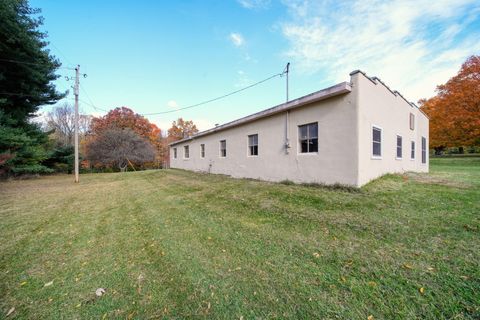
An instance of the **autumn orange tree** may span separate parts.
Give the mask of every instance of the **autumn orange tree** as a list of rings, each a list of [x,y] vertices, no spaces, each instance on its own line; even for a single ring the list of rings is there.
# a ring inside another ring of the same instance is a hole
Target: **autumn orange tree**
[[[105,116],[92,118],[92,120],[88,139],[85,144],[86,153],[88,153],[89,145],[94,142],[96,138],[100,136],[105,132],[109,130],[122,129],[129,129],[150,142],[155,150],[157,161],[162,161],[164,152],[165,144],[162,136],[161,129],[144,117],[136,113],[129,108],[125,107],[116,108],[108,112]]]
[[[447,147],[480,146],[480,56],[474,56],[468,58],[459,71],[456,76],[452,77],[447,83],[437,87],[437,95],[427,100],[420,100],[421,108],[430,118],[430,145],[438,150]]]
[[[179,117],[177,121],[173,121],[172,126],[168,131],[168,135],[170,143],[171,142],[176,141],[195,134],[199,131],[195,124],[194,124],[192,120],[187,121],[183,120],[184,119]]]

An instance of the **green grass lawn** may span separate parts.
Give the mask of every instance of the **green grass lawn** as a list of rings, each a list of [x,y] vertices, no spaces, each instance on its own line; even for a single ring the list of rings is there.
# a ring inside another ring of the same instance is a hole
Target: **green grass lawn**
[[[167,318],[202,317],[227,319],[278,318],[383,319],[445,318],[466,319],[480,318],[480,158],[432,159],[431,174],[390,175],[373,182],[358,191],[269,183],[173,170],[81,175],[81,184],[74,184],[70,175],[0,183],[0,318],[60,319]],[[101,287],[106,289],[106,294],[96,299],[95,290]],[[11,307],[16,309],[6,318]]]

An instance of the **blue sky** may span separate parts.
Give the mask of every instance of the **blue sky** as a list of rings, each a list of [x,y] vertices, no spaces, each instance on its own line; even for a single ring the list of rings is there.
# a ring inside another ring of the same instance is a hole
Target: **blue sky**
[[[183,1],[78,1],[30,0],[31,6],[41,8],[45,21],[43,29],[48,31],[51,51],[66,67],[80,64],[82,73],[87,73],[88,77],[82,81],[81,99],[89,103],[80,103],[83,112],[98,115],[104,114],[88,104],[107,110],[125,105],[140,113],[163,112],[187,106],[237,90],[282,71],[287,62],[291,62],[290,85],[290,97],[295,98],[349,79],[348,72],[359,68],[373,76],[377,76],[412,101],[432,96],[436,85],[443,83],[456,73],[462,62],[470,55],[480,53],[480,2],[471,0],[416,0],[377,1],[369,0],[339,1],[263,0]],[[153,122],[166,130],[176,118],[192,119],[203,129],[282,103],[285,99],[285,79],[278,77],[249,90],[216,102],[188,110],[148,117]],[[73,84],[61,78],[57,82],[59,90],[65,90]],[[59,75],[73,75],[70,71],[61,69]],[[71,92],[66,100],[73,103]]]

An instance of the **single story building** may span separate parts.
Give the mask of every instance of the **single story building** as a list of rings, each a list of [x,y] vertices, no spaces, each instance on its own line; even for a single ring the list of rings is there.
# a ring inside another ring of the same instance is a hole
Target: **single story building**
[[[251,178],[272,181],[288,180],[299,183],[341,184],[359,187],[378,177],[388,173],[400,173],[408,171],[429,172],[428,146],[429,138],[429,119],[415,104],[408,101],[398,91],[393,91],[379,79],[357,70],[350,73],[350,82],[344,82],[288,102],[196,134],[170,144],[170,165],[174,168],[228,175],[240,178]]]

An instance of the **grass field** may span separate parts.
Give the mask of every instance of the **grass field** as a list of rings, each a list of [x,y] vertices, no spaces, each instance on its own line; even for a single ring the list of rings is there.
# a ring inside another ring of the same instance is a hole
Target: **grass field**
[[[358,191],[230,179],[222,176],[198,174],[174,170],[82,175],[80,184],[74,185],[69,175],[0,183],[0,318],[60,319],[167,318],[202,317],[228,319],[281,318],[400,319],[428,318],[480,319],[480,158],[457,159],[432,159],[431,174],[390,175],[373,182]],[[106,293],[97,299],[95,289],[106,288]]]

